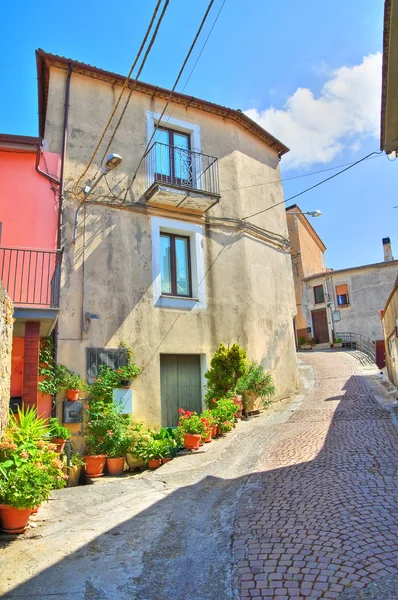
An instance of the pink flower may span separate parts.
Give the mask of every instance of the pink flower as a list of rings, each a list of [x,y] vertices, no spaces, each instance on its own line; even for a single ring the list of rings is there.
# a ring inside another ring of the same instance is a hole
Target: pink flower
[[[114,435],[112,430],[107,430],[107,434],[111,437]]]

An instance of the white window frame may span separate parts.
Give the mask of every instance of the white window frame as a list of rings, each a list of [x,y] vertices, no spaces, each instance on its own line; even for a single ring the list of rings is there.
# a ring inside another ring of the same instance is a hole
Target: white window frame
[[[205,273],[204,252],[204,242],[203,227],[194,223],[159,217],[151,217],[152,231],[152,277],[153,297],[154,305],[158,307],[190,310],[195,309],[206,309]],[[161,233],[169,233],[178,234],[189,237],[191,266],[191,274],[192,296],[191,298],[161,295],[161,271],[160,238]]]

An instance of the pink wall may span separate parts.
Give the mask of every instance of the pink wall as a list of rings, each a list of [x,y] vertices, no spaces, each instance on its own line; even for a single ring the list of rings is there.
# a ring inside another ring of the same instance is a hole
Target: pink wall
[[[57,209],[58,187],[43,176],[36,172],[35,167],[36,154],[31,152],[6,151],[0,150],[0,220],[2,227],[1,247],[21,247],[54,250],[56,246],[57,226]],[[54,176],[58,176],[60,156],[56,154],[45,152],[41,158],[40,168]],[[57,192],[52,191],[51,187],[55,188]]]

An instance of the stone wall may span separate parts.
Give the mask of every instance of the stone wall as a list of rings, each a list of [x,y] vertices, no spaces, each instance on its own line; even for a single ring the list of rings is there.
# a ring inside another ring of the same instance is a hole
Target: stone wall
[[[13,324],[13,306],[12,302],[8,296],[1,280],[0,281],[0,432],[4,429],[8,416],[10,393],[11,363],[12,340]]]

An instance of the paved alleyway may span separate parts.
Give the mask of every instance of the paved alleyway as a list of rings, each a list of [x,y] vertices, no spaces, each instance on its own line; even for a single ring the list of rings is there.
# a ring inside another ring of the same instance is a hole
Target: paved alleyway
[[[278,435],[263,453],[256,474],[252,475],[239,504],[234,541],[235,577],[240,597],[263,597],[282,600],[299,599],[338,598],[343,590],[350,588],[349,598],[356,597],[354,589],[398,575],[398,436],[389,416],[374,400],[363,377],[358,376],[358,363],[346,352],[308,354],[305,358],[316,370],[316,385],[295,413],[280,429]],[[394,591],[379,592],[369,597],[387,600],[398,598],[398,576]]]

